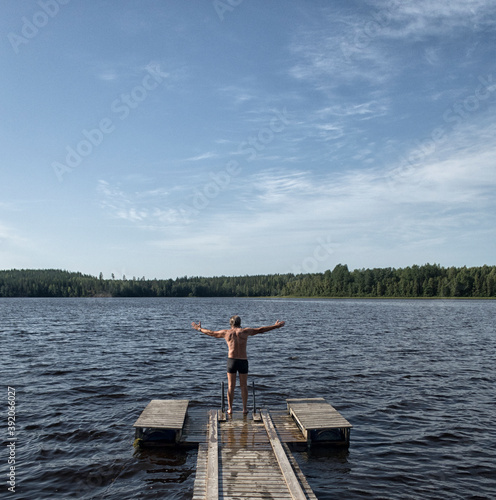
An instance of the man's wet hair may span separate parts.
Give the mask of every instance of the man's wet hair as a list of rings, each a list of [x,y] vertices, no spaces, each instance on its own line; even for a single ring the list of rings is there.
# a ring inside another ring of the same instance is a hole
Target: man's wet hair
[[[230,318],[230,323],[231,327],[240,327],[241,325],[241,318],[237,315],[235,315]]]

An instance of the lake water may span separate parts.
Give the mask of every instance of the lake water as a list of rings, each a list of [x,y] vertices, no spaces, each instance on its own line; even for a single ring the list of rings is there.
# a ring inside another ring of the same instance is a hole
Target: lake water
[[[496,362],[496,301],[400,300],[169,299],[0,299],[1,369],[4,399],[1,454],[2,498],[31,499],[98,499],[159,498],[186,499],[192,497],[197,450],[134,451],[132,425],[151,399],[189,399],[193,407],[219,407],[221,382],[225,377],[226,343],[191,330],[190,322],[201,320],[204,327],[218,329],[227,327],[230,315],[239,313],[245,327],[271,324],[277,319],[286,320],[286,327],[249,339],[250,373],[257,386],[257,405],[281,410],[286,398],[323,397],[336,407],[353,425],[350,450],[298,452],[294,454],[319,499],[496,499]],[[16,495],[11,495],[6,481],[8,461],[7,409],[8,385],[16,390]],[[240,396],[237,389],[235,409],[240,409]]]

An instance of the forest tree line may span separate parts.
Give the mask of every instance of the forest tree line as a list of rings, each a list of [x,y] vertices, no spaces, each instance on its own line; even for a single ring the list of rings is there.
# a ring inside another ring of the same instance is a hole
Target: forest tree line
[[[412,298],[428,297],[449,298],[453,297],[478,298],[496,297],[496,266],[444,268],[436,264],[416,265],[400,269],[388,268],[361,269],[350,271],[346,265],[338,264],[332,271],[328,270],[323,273],[299,274],[282,274],[232,277],[182,277],[174,279],[114,278],[105,279],[101,272],[99,277],[61,270],[10,270],[0,271],[0,297],[270,297],[350,297],[365,298],[369,297]]]

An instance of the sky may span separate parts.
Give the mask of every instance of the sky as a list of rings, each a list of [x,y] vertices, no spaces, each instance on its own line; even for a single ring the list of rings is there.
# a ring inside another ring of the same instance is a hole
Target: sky
[[[495,265],[496,221],[496,3],[488,0],[312,0],[35,0],[10,0],[0,4],[0,269],[62,269],[95,275],[155,278],[321,272],[344,263],[351,269],[438,264],[444,267]]]

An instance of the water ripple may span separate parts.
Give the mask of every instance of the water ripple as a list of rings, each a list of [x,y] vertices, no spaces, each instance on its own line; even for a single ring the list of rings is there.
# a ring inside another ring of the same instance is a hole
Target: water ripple
[[[196,466],[196,450],[134,451],[132,423],[152,398],[190,399],[193,407],[219,406],[219,382],[225,378],[225,343],[194,332],[189,325],[194,319],[211,328],[224,328],[231,313],[241,314],[245,325],[261,325],[285,318],[287,327],[249,340],[251,380],[255,380],[259,405],[282,408],[287,397],[323,396],[354,424],[350,450],[311,450],[294,453],[318,498],[375,499],[495,498],[496,494],[496,440],[494,396],[496,336],[494,326],[496,301],[436,301],[183,299],[0,299],[2,378],[17,390],[20,498],[31,499],[103,498],[113,500],[132,498],[191,498]]]

